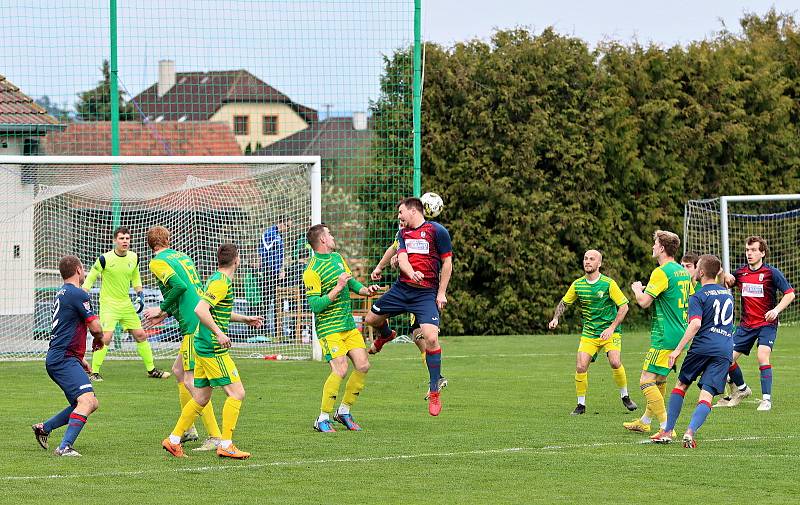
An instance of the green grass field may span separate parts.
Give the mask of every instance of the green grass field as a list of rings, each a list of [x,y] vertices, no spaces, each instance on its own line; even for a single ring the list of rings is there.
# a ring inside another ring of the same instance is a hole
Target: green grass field
[[[103,371],[106,381],[96,386],[101,409],[91,417],[76,445],[83,458],[58,458],[38,447],[29,426],[59,411],[66,403],[59,389],[48,379],[42,362],[7,362],[0,364],[0,377],[7,390],[0,403],[6,428],[6,455],[0,462],[0,484],[4,503],[112,503],[121,499],[130,503],[406,503],[672,503],[725,502],[791,503],[797,500],[797,476],[789,468],[798,463],[800,403],[796,394],[800,329],[782,328],[777,345],[773,412],[756,412],[752,397],[735,409],[715,409],[698,435],[699,447],[692,451],[675,444],[668,446],[641,445],[643,436],[626,432],[620,424],[634,417],[621,406],[607,363],[600,360],[591,367],[587,415],[570,417],[574,404],[574,356],[578,336],[520,336],[443,338],[443,370],[451,384],[442,394],[444,409],[440,418],[429,417],[424,400],[427,374],[412,344],[390,345],[372,361],[367,387],[353,413],[365,431],[321,434],[311,430],[327,368],[323,363],[237,360],[248,393],[234,439],[254,456],[247,461],[222,461],[211,453],[192,453],[182,461],[171,457],[159,446],[178,418],[178,400],[174,381],[146,379],[139,361],[107,361]],[[648,340],[644,332],[625,335],[623,355],[634,400],[644,403],[638,388],[638,373]],[[760,387],[754,358],[743,360],[745,377],[759,398]],[[691,388],[677,430],[682,433],[694,407],[698,389]],[[63,429],[51,435],[51,449],[59,442]],[[219,413],[224,395],[216,391],[214,399]]]

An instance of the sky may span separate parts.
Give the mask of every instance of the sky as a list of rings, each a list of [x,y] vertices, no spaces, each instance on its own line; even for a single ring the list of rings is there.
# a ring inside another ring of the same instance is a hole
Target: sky
[[[365,110],[378,97],[384,57],[413,41],[413,0],[119,0],[118,5],[118,40],[121,89],[134,96],[157,80],[159,59],[175,60],[177,72],[246,69],[301,104],[342,116]],[[780,12],[799,14],[800,0],[787,1],[683,0],[638,1],[606,0],[516,0],[423,0],[423,38],[446,46],[475,37],[488,40],[494,30],[524,26],[537,33],[552,25],[560,33],[581,37],[592,45],[607,39],[674,45],[710,37],[724,25],[738,32],[738,20],[744,12],[765,13],[772,5]],[[93,88],[100,78],[100,62],[109,56],[109,0],[0,0],[0,73],[34,99],[46,95],[54,102],[71,108],[79,92]]]

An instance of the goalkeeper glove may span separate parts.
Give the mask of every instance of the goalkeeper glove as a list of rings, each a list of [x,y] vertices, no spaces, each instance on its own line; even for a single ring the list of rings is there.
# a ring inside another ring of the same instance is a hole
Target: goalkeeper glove
[[[144,299],[144,295],[143,291],[141,291],[136,294],[136,299],[133,303],[134,306],[136,310],[137,314],[142,312],[145,306]]]

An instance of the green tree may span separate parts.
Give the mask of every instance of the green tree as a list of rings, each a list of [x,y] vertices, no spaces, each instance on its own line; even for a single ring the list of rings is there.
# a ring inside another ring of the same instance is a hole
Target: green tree
[[[108,60],[104,60],[101,69],[102,79],[95,88],[78,94],[79,99],[74,106],[80,120],[85,121],[111,121],[111,115],[110,67]],[[119,103],[119,120],[126,121],[134,120],[136,116],[134,105],[125,101],[122,92],[120,92]]]

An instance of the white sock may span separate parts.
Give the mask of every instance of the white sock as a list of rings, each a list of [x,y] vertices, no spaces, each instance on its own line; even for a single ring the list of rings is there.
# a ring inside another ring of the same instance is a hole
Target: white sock
[[[232,443],[232,440],[222,440],[219,442],[219,446],[220,446],[224,449],[228,448]]]
[[[771,395],[769,394],[763,394],[763,400],[770,401],[771,401]]]
[[[665,422],[661,423],[660,424],[660,429],[663,430],[664,430],[667,424],[666,420]]]
[[[170,434],[169,437],[170,443],[175,444],[179,444],[180,442],[181,437],[179,436],[174,435]]]
[[[643,415],[640,419],[640,421],[644,424],[649,424],[651,423],[651,419],[649,416]]]
[[[347,405],[343,403],[339,406],[338,410],[338,414],[342,415],[351,413],[350,412],[350,406]]]
[[[577,403],[585,406],[585,396],[578,396],[577,399]]]
[[[330,419],[329,414],[325,412],[321,412],[319,416],[317,421],[320,422],[327,421]]]
[[[620,388],[620,395],[621,399],[623,397],[629,396],[628,390],[627,387],[624,387]]]

